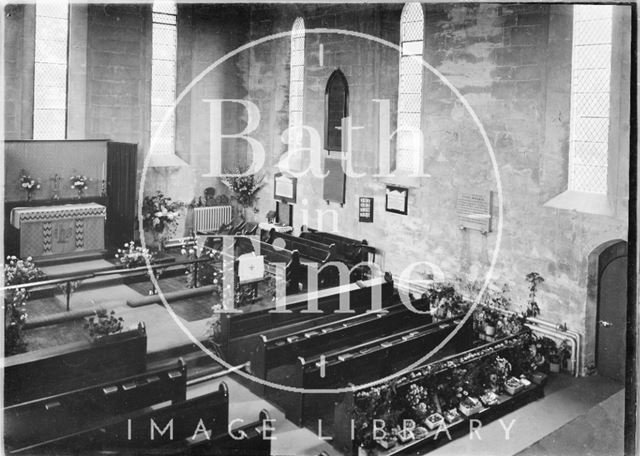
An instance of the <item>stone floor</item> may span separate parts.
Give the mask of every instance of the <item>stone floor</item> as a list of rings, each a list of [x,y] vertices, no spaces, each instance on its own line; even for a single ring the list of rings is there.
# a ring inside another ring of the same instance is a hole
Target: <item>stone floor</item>
[[[588,410],[587,412],[561,427],[517,455],[520,456],[553,456],[557,455],[570,456],[622,456],[624,450],[623,445],[624,434],[623,429],[624,391],[623,389],[602,402]]]

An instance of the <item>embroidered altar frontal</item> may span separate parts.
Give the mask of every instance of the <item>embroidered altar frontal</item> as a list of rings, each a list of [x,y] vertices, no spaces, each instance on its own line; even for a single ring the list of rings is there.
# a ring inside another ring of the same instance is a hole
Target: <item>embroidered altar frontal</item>
[[[57,206],[26,207],[14,208],[11,213],[11,224],[20,231],[20,257],[31,256],[35,257],[84,251],[104,249],[104,222],[106,218],[106,207],[96,203],[87,204],[73,204]]]

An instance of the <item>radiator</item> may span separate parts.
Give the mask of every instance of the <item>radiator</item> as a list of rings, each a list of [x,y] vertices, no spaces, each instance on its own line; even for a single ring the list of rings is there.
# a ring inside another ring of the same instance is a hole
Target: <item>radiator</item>
[[[231,206],[215,206],[213,207],[200,207],[194,208],[194,229],[196,232],[201,231],[206,231],[217,230],[221,226],[229,222],[232,216],[232,210]]]

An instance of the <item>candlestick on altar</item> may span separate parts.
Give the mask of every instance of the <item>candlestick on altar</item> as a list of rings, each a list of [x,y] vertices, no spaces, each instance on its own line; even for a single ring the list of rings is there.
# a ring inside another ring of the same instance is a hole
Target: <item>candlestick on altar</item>
[[[59,193],[60,189],[60,183],[62,179],[57,173],[52,177],[51,176],[50,180],[52,183],[52,194],[51,199],[56,200],[60,199]]]

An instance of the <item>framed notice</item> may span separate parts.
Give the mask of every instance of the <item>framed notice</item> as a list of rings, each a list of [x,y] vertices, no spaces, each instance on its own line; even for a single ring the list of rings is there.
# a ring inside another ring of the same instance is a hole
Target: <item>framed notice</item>
[[[373,206],[374,198],[370,197],[359,197],[359,221],[365,223],[373,223]]]
[[[391,212],[400,214],[407,215],[408,203],[408,188],[393,186],[389,185],[386,187],[385,204],[385,208],[387,212]]]
[[[283,173],[276,173],[274,176],[274,199],[277,201],[281,201],[285,203],[294,204],[296,203],[297,193],[297,178],[284,175]]]
[[[492,212],[492,192],[480,193],[459,192],[456,205],[456,212],[458,219],[458,224],[461,229],[466,229],[477,230],[484,234],[491,232]]]

